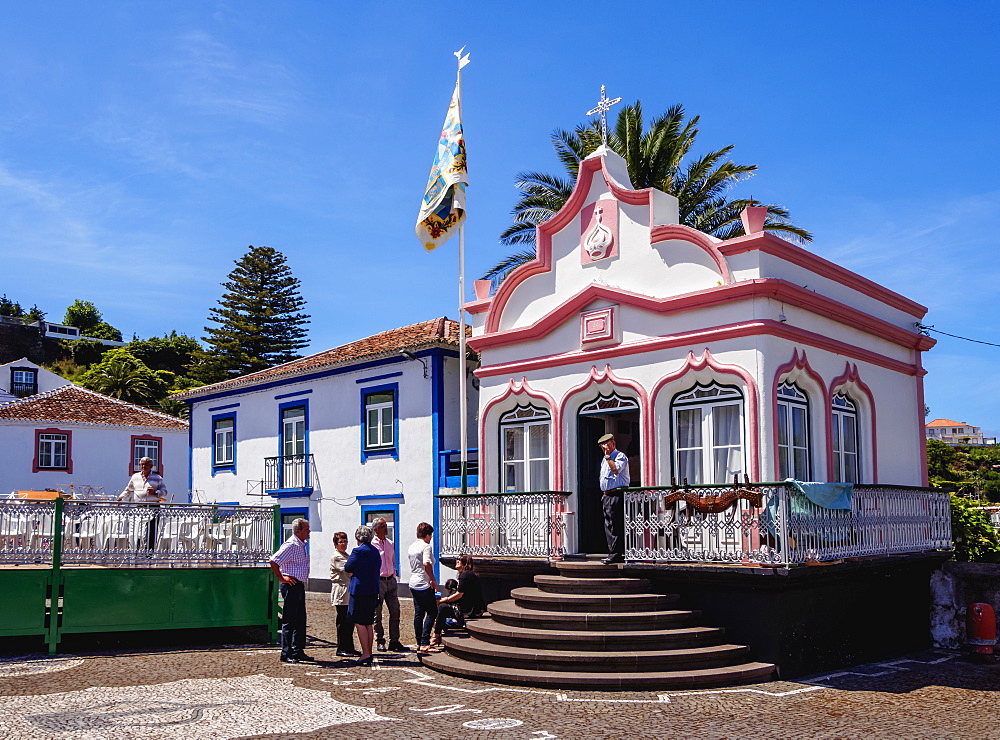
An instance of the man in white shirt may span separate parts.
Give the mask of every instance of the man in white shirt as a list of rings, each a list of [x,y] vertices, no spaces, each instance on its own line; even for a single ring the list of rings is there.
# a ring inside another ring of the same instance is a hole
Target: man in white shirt
[[[380,592],[378,601],[376,606],[374,628],[378,649],[384,651],[407,652],[408,648],[400,642],[400,606],[397,592],[398,584],[395,566],[395,555],[393,542],[387,538],[388,530],[387,522],[382,518],[376,518],[372,524],[375,534],[372,544],[379,552],[381,556],[380,583]],[[387,649],[383,624],[383,602],[389,611],[389,641]]]
[[[166,499],[168,492],[161,476],[153,471],[153,460],[147,456],[140,459],[140,470],[131,477],[122,493],[118,497],[119,501],[147,504],[151,516],[148,521],[146,535],[146,547],[150,550],[156,549],[157,541],[157,535],[158,505],[161,499]]]
[[[165,498],[169,495],[161,475],[152,472],[153,466],[153,460],[147,456],[140,459],[140,470],[131,477],[122,493],[118,497],[118,501],[127,501],[137,503],[158,503],[161,498]]]
[[[613,434],[605,434],[598,441],[604,455],[601,465],[599,482],[602,493],[602,501],[605,529],[609,552],[609,556],[602,561],[605,564],[623,563],[625,550],[624,533],[624,489],[628,487],[630,482],[628,457],[616,447],[616,442]]]
[[[279,591],[283,600],[280,661],[284,663],[298,663],[315,659],[305,653],[307,623],[305,591],[309,579],[310,560],[306,545],[310,535],[309,523],[306,519],[298,518],[292,522],[292,534],[272,556],[269,565],[279,583]]]

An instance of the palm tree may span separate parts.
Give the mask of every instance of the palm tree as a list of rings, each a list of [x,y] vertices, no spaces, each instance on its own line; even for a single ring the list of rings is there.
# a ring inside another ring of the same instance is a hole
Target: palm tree
[[[163,385],[145,365],[122,348],[107,351],[101,362],[90,369],[80,380],[81,385],[97,392],[131,403],[143,405],[162,393],[165,389],[157,387]]]
[[[756,165],[739,165],[727,158],[734,147],[728,146],[695,158],[688,157],[698,134],[698,115],[686,121],[683,106],[674,105],[644,128],[641,102],[624,107],[619,113],[615,129],[608,134],[608,146],[625,159],[632,184],[637,189],[652,187],[677,196],[681,223],[723,239],[744,235],[740,214],[747,205],[762,205],[751,199],[726,199],[727,189],[755,174]],[[571,195],[581,162],[601,145],[600,122],[595,120],[570,132],[556,129],[551,138],[558,157],[569,175],[565,178],[537,172],[519,172],[516,185],[522,195],[512,210],[513,222],[500,236],[501,245],[521,248],[504,258],[483,275],[497,286],[517,267],[535,258],[535,228],[558,212]],[[763,228],[801,243],[812,241],[811,233],[789,223],[787,210],[776,204],[768,204],[768,217]]]

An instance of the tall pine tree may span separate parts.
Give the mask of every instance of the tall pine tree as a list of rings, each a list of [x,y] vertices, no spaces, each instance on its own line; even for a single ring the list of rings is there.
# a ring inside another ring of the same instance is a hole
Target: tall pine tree
[[[298,358],[300,350],[308,345],[305,326],[311,316],[300,312],[306,303],[299,293],[300,280],[293,275],[283,254],[271,247],[250,247],[222,285],[226,291],[215,308],[210,309],[209,321],[216,323],[215,327],[204,327],[207,334],[203,339],[209,348],[200,357],[192,375],[205,382],[214,382],[275,366]]]

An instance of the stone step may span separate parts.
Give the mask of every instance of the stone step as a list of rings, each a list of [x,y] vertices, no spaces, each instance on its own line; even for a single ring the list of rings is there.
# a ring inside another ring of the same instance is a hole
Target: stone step
[[[603,673],[579,671],[545,671],[470,662],[447,653],[420,656],[424,665],[447,674],[470,679],[537,687],[623,691],[647,689],[687,689],[723,686],[771,680],[775,667],[771,664],[751,662],[734,665],[690,670],[635,672],[611,672]]]
[[[530,648],[551,647],[556,644],[561,648],[569,650],[626,650],[665,649],[702,646],[717,643],[723,639],[725,632],[723,628],[695,626],[653,630],[619,631],[577,631],[561,630],[555,635],[552,630],[538,629],[500,624],[492,619],[468,620],[466,625],[469,634],[483,641]]]
[[[530,648],[485,642],[470,636],[458,637],[444,637],[444,644],[449,654],[469,661],[500,666],[520,667],[529,670],[543,671],[619,673],[699,669],[729,665],[745,660],[750,650],[745,646],[727,644],[676,649],[631,651],[627,650],[600,651]]]
[[[685,626],[700,618],[700,612],[692,610],[670,610],[610,613],[562,611],[530,609],[519,606],[513,599],[490,603],[489,613],[494,620],[503,624],[526,627],[534,629],[620,631],[661,629]]]
[[[678,601],[677,595],[641,594],[564,593],[553,593],[529,586],[511,590],[511,596],[519,606],[531,609],[566,612],[629,612],[660,611],[672,608]]]
[[[566,560],[553,562],[560,575],[579,578],[619,578],[623,576],[622,564],[605,565],[598,561],[575,561]]]
[[[645,593],[650,591],[651,587],[650,580],[643,578],[616,578],[598,579],[582,577],[557,575],[537,575],[534,579],[536,586],[542,590],[553,593],[589,593],[597,590],[602,593],[612,594],[617,593]]]

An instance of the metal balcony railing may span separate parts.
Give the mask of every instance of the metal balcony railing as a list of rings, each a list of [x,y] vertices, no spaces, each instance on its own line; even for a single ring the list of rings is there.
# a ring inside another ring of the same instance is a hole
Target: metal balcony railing
[[[37,383],[12,382],[9,393],[18,398],[23,398],[28,396],[37,394],[38,390]]]
[[[718,501],[734,488],[723,486],[698,486],[630,489],[625,496],[626,536],[626,559],[683,562],[756,563],[772,565],[788,565],[870,555],[945,550],[952,548],[950,502],[948,494],[932,489],[903,486],[855,484],[849,509],[830,509],[816,505],[787,483],[747,483],[741,488],[761,494],[756,501],[741,497],[715,513],[696,510],[694,503]],[[693,504],[677,497],[678,492],[687,493]]]
[[[307,491],[313,489],[315,478],[315,471],[313,454],[304,454],[269,457],[264,459],[265,467],[263,485],[265,492],[269,493],[285,491]]]
[[[440,550],[443,556],[456,556],[462,554],[489,556],[562,558],[563,554],[576,551],[576,529],[573,514],[567,510],[566,502],[569,492],[543,491],[541,492],[503,493],[479,495],[439,495]]]

